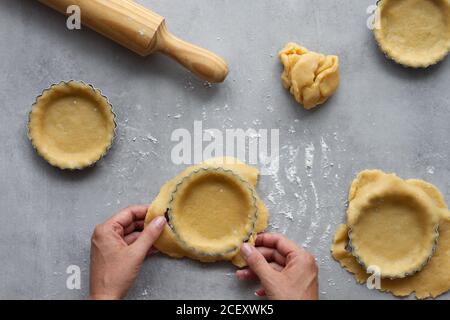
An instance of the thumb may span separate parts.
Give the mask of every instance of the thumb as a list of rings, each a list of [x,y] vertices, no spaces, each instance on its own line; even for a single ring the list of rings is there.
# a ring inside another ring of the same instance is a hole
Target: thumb
[[[241,246],[241,253],[244,258],[248,264],[249,268],[256,274],[261,281],[265,280],[273,275],[274,271],[261,253],[254,247],[246,243]]]
[[[132,245],[133,248],[144,255],[151,249],[154,243],[159,237],[166,223],[166,220],[164,216],[160,216],[155,218],[146,226],[137,239]]]

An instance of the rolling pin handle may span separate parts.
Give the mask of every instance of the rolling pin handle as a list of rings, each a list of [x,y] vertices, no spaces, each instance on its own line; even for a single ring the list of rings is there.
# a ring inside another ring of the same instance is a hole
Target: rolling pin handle
[[[226,63],[222,58],[207,50],[196,46],[180,39],[175,36],[168,31],[164,21],[158,30],[157,41],[158,41],[157,50],[169,56],[181,64],[196,75],[206,81],[213,83],[223,82],[228,73],[228,68]]]

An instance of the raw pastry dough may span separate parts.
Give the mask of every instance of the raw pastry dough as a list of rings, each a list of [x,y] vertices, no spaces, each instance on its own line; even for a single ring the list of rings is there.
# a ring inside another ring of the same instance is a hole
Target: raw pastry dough
[[[111,106],[106,98],[96,88],[79,82],[71,81],[57,84],[44,91],[37,99],[30,112],[29,125],[29,137],[39,154],[51,164],[62,169],[80,169],[91,165],[100,159],[110,148],[114,135],[115,126],[114,116]]]
[[[195,171],[181,180],[172,193],[168,211],[168,220],[173,232],[176,236],[179,243],[184,249],[195,252],[199,255],[218,256],[236,252],[243,242],[247,241],[253,233],[258,211],[253,187],[230,170],[226,170],[220,168],[203,168]]]
[[[165,215],[169,218],[168,209],[171,204],[171,197],[178,184],[183,186],[182,180],[190,176],[195,178],[194,184],[180,193],[175,193],[173,208],[182,208],[191,212],[197,211],[194,216],[178,221],[169,221],[155,245],[158,250],[172,257],[177,258],[187,257],[204,262],[212,262],[222,260],[231,260],[237,267],[244,267],[246,263],[239,253],[239,245],[248,238],[248,243],[253,244],[257,234],[267,229],[268,211],[254,189],[257,183],[259,173],[257,169],[251,167],[233,158],[214,158],[197,165],[189,167],[176,177],[166,183],[150,206],[145,221],[146,225],[157,216]],[[219,170],[231,170],[231,174],[239,176],[237,180],[221,174],[210,174]],[[210,196],[214,189],[223,190],[223,195]],[[197,176],[192,173],[206,168],[207,176],[201,174]],[[253,197],[255,197],[257,209],[256,219],[252,218],[254,212]],[[238,201],[241,202],[241,216],[237,212]],[[213,214],[207,210],[216,207],[214,213],[219,215],[213,218]],[[177,232],[176,234],[170,226],[173,222]],[[227,208],[228,216],[224,218],[225,213],[224,206]],[[180,235],[185,240],[180,242]],[[187,192],[190,197],[185,197]],[[178,214],[182,215],[181,210]]]
[[[307,109],[311,109],[320,104],[323,104],[329,97],[335,93],[339,85],[339,60],[337,56],[331,55],[327,56],[317,53],[311,51],[294,43],[288,43],[285,47],[279,54],[280,59],[284,67],[284,71],[282,75],[283,86],[290,91],[297,101]]]
[[[375,36],[382,50],[388,56],[397,62],[404,65],[414,67],[426,67],[436,63],[444,58],[448,53],[450,49],[450,1],[446,0],[381,0],[379,4],[379,10],[378,15],[380,19],[378,28],[373,29]]]
[[[386,174],[377,170],[361,172],[351,186],[347,216],[347,223],[350,230],[349,237],[354,256],[366,267],[374,265],[380,268],[382,277],[399,278],[412,274],[421,269],[428,261],[433,251],[438,234],[437,229],[442,213],[441,209],[437,208],[432,199],[419,187],[405,181],[393,174]]]
[[[439,225],[439,239],[434,253],[431,259],[420,272],[418,272],[413,275],[398,279],[391,279],[385,278],[381,279],[381,291],[390,292],[397,296],[407,296],[414,292],[419,300],[431,297],[437,297],[450,289],[450,213],[444,200],[438,189],[434,186],[426,182],[419,180],[407,180],[403,182],[410,187],[417,188],[422,201],[427,201],[434,206],[438,216],[441,218]],[[334,258],[339,261],[342,267],[353,274],[359,283],[364,283],[370,275],[366,273],[365,269],[352,254],[348,248],[349,240],[349,227],[346,225],[340,225],[337,230],[331,250]],[[360,188],[369,188],[372,183],[376,184],[378,179],[384,175],[394,180],[394,175],[388,175],[376,170],[362,172],[352,185],[350,192],[349,199],[351,202],[361,192]],[[398,233],[408,233],[410,229],[399,229]]]

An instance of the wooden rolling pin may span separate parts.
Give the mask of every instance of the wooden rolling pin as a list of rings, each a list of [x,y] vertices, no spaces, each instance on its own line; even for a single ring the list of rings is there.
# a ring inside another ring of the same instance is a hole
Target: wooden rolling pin
[[[39,1],[60,12],[67,15],[67,8],[72,5],[80,6],[82,24],[143,56],[159,51],[171,57],[198,76],[203,79],[210,82],[222,82],[228,74],[228,67],[223,59],[209,51],[186,42],[174,36],[167,30],[164,18],[131,0],[39,0]]]

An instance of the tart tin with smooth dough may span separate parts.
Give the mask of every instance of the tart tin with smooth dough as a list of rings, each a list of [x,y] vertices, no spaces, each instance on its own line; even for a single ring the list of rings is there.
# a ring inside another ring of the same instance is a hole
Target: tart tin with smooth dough
[[[404,278],[411,276],[421,271],[429,262],[432,258],[436,250],[438,242],[439,234],[439,225],[434,229],[435,239],[432,248],[429,255],[423,261],[423,263],[413,270],[404,272],[400,274],[391,274],[391,275],[381,272],[381,277],[392,280]],[[368,270],[369,265],[364,262],[359,255],[355,252],[354,245],[352,241],[352,229],[348,227],[348,248],[353,257],[355,257],[356,261],[365,269],[363,270]]]
[[[80,81],[71,80],[66,82],[62,81],[47,88],[36,99],[29,114],[28,127],[28,136],[37,153],[52,165],[61,169],[78,170],[95,165],[109,150],[114,140],[116,127],[115,116],[108,98],[102,94],[100,90],[90,85]]]
[[[258,216],[257,199],[252,187],[232,170],[211,167],[213,168],[201,168],[192,172],[178,183],[172,193],[167,212],[168,222],[179,243],[184,249],[201,256],[220,257],[228,255],[239,250],[242,243],[247,242],[254,232]],[[231,194],[224,193],[224,184],[234,189]],[[201,198],[214,199],[208,206]],[[199,213],[200,206],[204,210]],[[206,218],[211,220],[205,223]],[[233,201],[239,205],[233,205]]]
[[[257,233],[263,232],[268,226],[269,213],[266,207],[256,191],[256,187],[259,175],[259,170],[231,157],[219,157],[209,159],[201,163],[190,166],[162,185],[159,192],[149,206],[145,221],[145,227],[155,218],[159,216],[165,216],[168,220],[168,208],[172,193],[176,186],[184,177],[201,168],[222,168],[232,171],[250,185],[257,201],[257,217],[254,230],[248,241],[249,245],[254,245]],[[217,256],[210,256],[200,255],[186,249],[181,244],[168,222],[159,238],[154,245],[159,251],[173,258],[184,258],[184,257],[203,262],[229,261],[239,268],[245,267],[247,264],[239,250],[225,255]]]
[[[444,59],[450,51],[450,0],[380,0],[378,3],[378,13],[379,21],[378,28],[374,28],[374,34],[380,49],[384,52],[387,57],[404,66],[416,68],[424,68],[437,63]]]
[[[427,195],[421,190],[394,175],[390,175],[376,171],[364,173],[380,175],[372,181],[371,189],[357,190],[361,194],[350,201],[348,215],[348,225],[349,251],[366,270],[370,266],[379,266],[382,278],[392,279],[404,278],[422,270],[434,254],[439,235],[438,231],[440,216],[437,209]],[[415,237],[411,236],[415,232]]]

